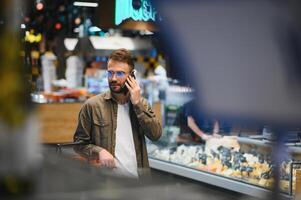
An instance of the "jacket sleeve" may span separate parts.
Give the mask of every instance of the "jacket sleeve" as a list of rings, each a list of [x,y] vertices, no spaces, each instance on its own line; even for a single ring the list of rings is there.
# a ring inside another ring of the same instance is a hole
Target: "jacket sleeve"
[[[138,119],[139,124],[145,136],[146,135],[150,140],[154,141],[158,140],[161,137],[162,133],[162,127],[160,122],[153,111],[151,107],[148,103],[146,99],[142,98],[141,98],[139,102],[135,105],[133,105],[134,111],[135,112]]]
[[[74,142],[79,142],[83,144],[77,145],[73,148],[76,152],[87,158],[98,158],[98,154],[102,149],[102,148],[93,144],[92,143],[92,108],[89,104],[85,103],[82,107],[79,113],[78,119],[78,123],[74,136]]]

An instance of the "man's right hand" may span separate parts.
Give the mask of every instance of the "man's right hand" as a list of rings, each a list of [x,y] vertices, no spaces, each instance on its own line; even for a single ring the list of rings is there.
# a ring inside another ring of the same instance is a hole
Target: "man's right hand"
[[[115,168],[116,167],[115,163],[114,158],[106,149],[102,149],[99,153],[99,163],[101,167]]]

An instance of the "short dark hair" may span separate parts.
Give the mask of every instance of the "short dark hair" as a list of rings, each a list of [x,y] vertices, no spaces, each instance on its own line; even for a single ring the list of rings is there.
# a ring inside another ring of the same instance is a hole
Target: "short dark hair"
[[[109,60],[111,59],[112,60],[121,62],[126,63],[130,66],[131,70],[135,69],[134,68],[134,63],[131,53],[126,49],[123,48],[115,50],[110,54],[109,59]]]

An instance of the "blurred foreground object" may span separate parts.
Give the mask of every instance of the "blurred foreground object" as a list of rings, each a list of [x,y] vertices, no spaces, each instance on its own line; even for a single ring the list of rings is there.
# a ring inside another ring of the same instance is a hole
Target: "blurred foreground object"
[[[182,78],[186,78],[195,87],[202,109],[206,111],[211,115],[239,120],[252,120],[263,123],[272,124],[278,126],[299,126],[301,122],[301,70],[300,66],[301,48],[301,34],[296,18],[293,18],[288,6],[291,1],[272,1],[264,0],[242,1],[224,1],[220,0],[212,1],[208,0],[198,1],[170,1],[157,1],[157,6],[163,16],[162,27],[162,33],[167,44],[167,49],[172,55],[172,63],[180,69]],[[168,33],[178,33],[172,35]]]
[[[180,77],[191,84],[195,90],[199,105],[194,109],[209,117],[223,120],[233,123],[247,122],[262,126],[267,124],[275,129],[275,135],[276,141],[273,145],[272,158],[275,172],[272,186],[274,191],[272,199],[280,199],[279,187],[281,178],[279,172],[281,161],[285,157],[283,141],[288,130],[293,130],[301,126],[301,35],[299,19],[301,7],[295,1],[245,0],[226,1],[220,0],[185,1],[175,0],[156,1],[158,10],[162,15],[161,29],[166,49],[170,56],[172,65],[178,68]],[[290,12],[289,7],[291,3],[295,3],[294,13]]]
[[[21,7],[22,0],[16,0],[10,1],[4,0],[0,9],[0,39],[1,43],[0,50],[0,83],[2,87],[0,94],[0,170],[0,192],[1,196],[13,196],[25,194],[33,190],[33,178],[32,173],[37,168],[39,148],[37,138],[37,124],[30,105],[29,84],[26,83],[24,66],[22,64],[20,54],[19,15],[18,9]]]

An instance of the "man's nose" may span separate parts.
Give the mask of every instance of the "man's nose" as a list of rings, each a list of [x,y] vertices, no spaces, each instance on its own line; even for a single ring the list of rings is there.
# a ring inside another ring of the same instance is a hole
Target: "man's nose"
[[[111,79],[112,80],[116,80],[116,73],[113,73]]]

